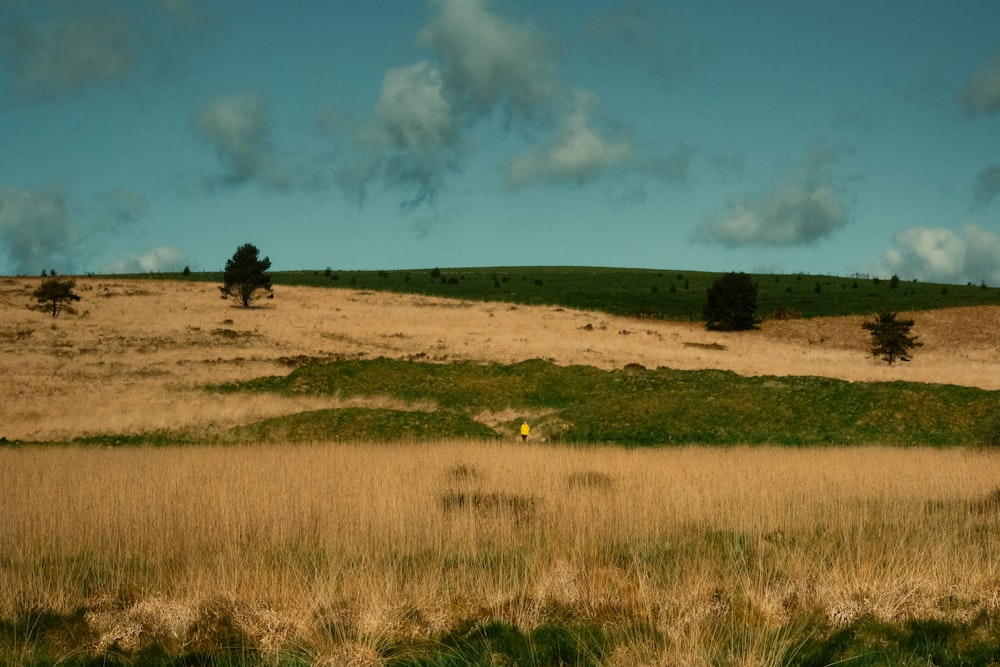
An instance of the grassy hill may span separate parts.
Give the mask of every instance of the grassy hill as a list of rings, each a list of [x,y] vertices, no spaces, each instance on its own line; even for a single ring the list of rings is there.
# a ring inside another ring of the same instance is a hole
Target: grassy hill
[[[494,267],[380,271],[310,270],[272,273],[273,284],[349,288],[536,305],[551,305],[606,312],[614,315],[650,317],[684,321],[700,321],[707,289],[721,273],[685,271],[586,267]],[[899,312],[950,307],[1000,304],[1000,289],[979,285],[951,285],[864,277],[841,277],[803,274],[755,274],[759,292],[758,313],[761,317],[807,317],[869,314],[885,309]],[[222,273],[192,273],[186,279],[222,282]],[[180,273],[127,276],[131,278],[184,278]]]
[[[898,382],[853,382],[817,377],[743,377],[729,371],[627,368],[609,372],[586,366],[560,366],[538,359],[513,364],[431,363],[380,358],[305,365],[288,374],[207,388],[213,392],[295,396],[389,397],[411,405],[411,409],[359,408],[310,410],[242,425],[220,433],[157,432],[125,436],[112,435],[77,438],[75,443],[107,446],[221,442],[262,443],[336,441],[394,442],[400,440],[434,441],[443,438],[512,439],[523,419],[530,419],[536,440],[580,444],[621,444],[630,446],[737,445],[743,444],[805,446],[820,445],[959,446],[989,442],[1000,434],[1000,392],[950,385]]]
[[[251,424],[215,437],[245,441],[356,439],[383,441],[445,437],[496,437],[515,433],[522,415],[550,439],[576,443],[616,443],[635,445],[768,443],[811,446],[824,443],[952,446],[974,443],[999,429],[992,416],[1000,408],[998,392],[922,383],[855,383],[816,377],[748,378],[729,372],[633,368],[609,372],[587,367],[563,367],[536,359],[510,365],[430,364],[402,360],[376,359],[304,366],[284,378],[263,378],[227,388],[232,391],[351,396],[390,396],[415,404],[432,403],[434,410],[357,410],[315,411]],[[273,283],[417,294],[534,305],[553,305],[626,315],[681,320],[699,320],[707,288],[721,274],[713,273],[581,267],[510,267],[395,271],[302,271],[273,273]],[[868,278],[770,274],[754,276],[759,287],[759,314],[765,317],[808,317],[868,314],[884,309],[907,311],[1000,303],[1000,290],[980,285],[947,285]],[[193,437],[180,433],[161,433],[93,439],[105,444],[178,442]],[[478,415],[512,411],[506,423],[485,423]],[[202,273],[186,276],[190,280],[222,282],[221,274]],[[178,274],[146,277],[181,278]]]

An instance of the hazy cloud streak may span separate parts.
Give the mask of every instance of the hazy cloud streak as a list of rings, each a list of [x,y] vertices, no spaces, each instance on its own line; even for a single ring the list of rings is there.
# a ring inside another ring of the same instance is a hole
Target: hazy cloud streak
[[[24,274],[35,274],[42,270],[56,268],[64,272],[71,268],[73,249],[77,239],[77,230],[71,219],[67,209],[67,195],[62,187],[53,185],[26,192],[0,183],[0,238],[13,261],[15,271]]]
[[[757,246],[768,247],[785,247],[808,244],[828,236],[848,223],[848,208],[828,169],[833,159],[826,151],[812,151],[797,173],[768,192],[758,195],[743,195],[730,201],[724,213],[707,217],[694,229],[694,241],[720,244],[729,247]]]
[[[101,17],[80,16],[35,23],[16,18],[3,30],[3,53],[10,61],[19,92],[26,97],[34,99],[46,99],[73,95],[93,86],[125,79],[136,66],[136,52],[131,34],[123,18],[116,13]]]
[[[992,60],[972,76],[966,84],[964,91],[964,103],[966,111],[971,115],[977,115],[982,113],[991,114],[1000,112],[1000,52]]]
[[[265,100],[255,92],[216,97],[199,112],[195,121],[195,130],[199,137],[212,148],[224,168],[224,173],[212,181],[224,186],[238,186],[254,181],[266,186],[280,189],[288,186],[288,177],[277,169],[274,148],[271,141],[272,125],[270,110]]]
[[[78,2],[74,0],[48,0],[44,2],[0,2],[0,66],[9,69],[16,94],[25,99],[36,101],[50,101],[80,95],[93,88],[111,84],[121,84],[142,75],[160,76],[176,69],[183,58],[180,41],[196,32],[202,25],[201,9],[188,0],[149,0],[141,3],[128,0],[103,0],[99,2]]]
[[[995,164],[981,171],[977,176],[974,188],[974,197],[977,205],[986,205],[990,203],[994,197],[1000,194],[1000,164]]]
[[[144,194],[125,188],[116,188],[98,193],[95,197],[96,206],[94,227],[96,231],[116,233],[127,230],[133,227],[147,217],[150,207],[150,202]]]
[[[634,0],[628,4],[621,6],[590,21],[586,28],[586,35],[593,42],[600,45],[615,45],[627,54],[634,56],[655,78],[664,83],[672,83],[679,77],[683,68],[659,55],[659,51],[664,43],[669,41],[661,33],[653,28],[653,23],[647,11],[648,2],[644,0]]]

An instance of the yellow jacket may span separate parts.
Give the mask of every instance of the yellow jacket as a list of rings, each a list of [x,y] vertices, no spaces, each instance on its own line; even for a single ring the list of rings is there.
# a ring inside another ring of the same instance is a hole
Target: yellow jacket
[[[526,436],[530,434],[530,427],[527,422],[525,422],[521,425],[520,429],[520,433],[522,436]]]

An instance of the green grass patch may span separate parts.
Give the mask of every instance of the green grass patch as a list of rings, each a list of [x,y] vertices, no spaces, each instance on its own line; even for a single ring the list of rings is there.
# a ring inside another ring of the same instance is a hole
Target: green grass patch
[[[491,428],[455,411],[437,410],[433,412],[354,408],[308,411],[269,419],[232,429],[228,434],[230,439],[240,441],[283,442],[341,441],[372,440],[376,441],[419,440],[450,438],[495,438],[497,434]]]
[[[897,623],[891,623],[869,616],[861,617],[845,627],[831,628],[821,619],[816,620],[821,626],[788,654],[782,664],[809,666],[846,664],[870,667],[888,665],[907,667],[934,665],[939,667],[982,666],[1000,664],[1000,623],[995,616],[984,612],[968,622],[957,622],[932,619],[912,619]]]
[[[223,391],[264,391],[289,395],[304,394],[335,395],[343,398],[378,396],[434,403],[437,411],[394,414],[390,411],[320,411],[290,418],[275,426],[255,425],[263,439],[289,428],[314,440],[337,432],[336,421],[350,414],[352,436],[378,440],[398,432],[392,419],[414,420],[406,434],[478,436],[469,420],[482,411],[510,410],[545,415],[534,420],[533,434],[572,443],[616,443],[628,445],[702,444],[783,444],[787,445],[846,444],[926,445],[947,446],[978,443],[984,426],[1000,409],[1000,393],[973,388],[905,382],[863,383],[816,377],[744,377],[728,371],[628,370],[605,371],[588,366],[561,366],[536,359],[509,365],[461,363],[437,364],[380,358],[372,360],[347,360],[299,368],[285,377],[268,377],[221,387]],[[507,425],[513,433],[517,419]],[[431,420],[445,420],[435,427]]]
[[[541,667],[556,667],[567,665],[578,667],[596,667],[604,663],[610,652],[608,642],[600,628],[593,625],[578,623],[552,625],[546,624],[527,632],[507,623],[493,621],[485,623],[465,622],[436,640],[410,642],[390,647],[387,653],[386,665],[393,667],[457,667],[469,665],[507,665]]]

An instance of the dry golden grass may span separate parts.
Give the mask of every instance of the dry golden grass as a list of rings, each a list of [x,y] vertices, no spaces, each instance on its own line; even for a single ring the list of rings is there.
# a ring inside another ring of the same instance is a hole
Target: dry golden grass
[[[971,616],[1000,607],[1000,561],[995,526],[1000,505],[995,499],[1000,459],[961,450],[694,448],[662,450],[533,447],[466,442],[429,444],[97,449],[40,446],[0,450],[0,620],[27,608],[86,609],[85,621],[101,638],[87,649],[135,648],[149,641],[196,643],[195,620],[220,604],[265,652],[292,644],[306,647],[317,663],[375,665],[385,643],[444,632],[463,619],[499,619],[523,628],[575,619],[597,623],[620,639],[609,664],[775,664],[810,612],[844,624],[868,613],[886,619]],[[346,405],[340,398],[231,397],[204,392],[203,385],[285,372],[305,358],[375,357],[512,362],[530,358],[615,369],[630,363],[683,369],[724,368],[746,374],[825,375],[851,380],[918,380],[999,389],[1000,308],[978,308],[914,314],[924,344],[910,365],[886,366],[867,357],[860,317],[766,323],[759,331],[727,335],[686,324],[617,318],[596,313],[340,290],[281,287],[265,307],[244,310],[221,300],[215,285],[87,278],[78,280],[79,313],[54,319],[28,308],[36,279],[0,279],[0,437],[46,441],[88,434],[231,425],[308,409]],[[373,396],[374,404],[407,407]],[[788,627],[787,641],[772,633]]]
[[[301,410],[342,405],[335,398],[288,401],[275,397],[245,398],[209,394],[197,388],[206,384],[284,373],[304,358],[379,357],[512,362],[532,358],[618,369],[629,363],[682,369],[721,368],[747,375],[820,375],[852,380],[903,380],[948,383],[1000,390],[1000,307],[966,308],[915,314],[915,331],[924,342],[911,363],[889,366],[866,355],[867,338],[860,317],[768,322],[759,331],[730,334],[708,331],[698,324],[637,320],[557,308],[469,302],[339,289],[279,287],[275,299],[258,308],[242,309],[220,299],[217,286],[204,283],[79,278],[79,314],[52,318],[31,308],[30,293],[40,279],[0,279],[0,367],[5,380],[0,408],[0,438],[41,440],[60,439],[88,433],[128,432],[201,425],[224,426]]]
[[[745,664],[772,664],[789,645],[771,643],[774,630],[802,623],[802,614],[821,613],[834,623],[847,623],[866,613],[885,619],[970,617],[1000,604],[1000,559],[995,530],[998,506],[979,503],[996,489],[1000,458],[957,450],[716,448],[644,450],[545,447],[456,441],[428,444],[112,449],[49,447],[0,450],[0,487],[5,490],[0,569],[0,618],[33,606],[67,612],[82,606],[103,647],[135,648],[154,637],[183,637],[206,604],[227,604],[244,632],[267,651],[305,645],[320,658],[444,632],[463,619],[497,619],[528,629],[550,622],[585,619],[621,636],[622,664],[697,664],[716,654],[724,632],[747,631]],[[657,629],[658,641],[632,631],[642,625]]]

